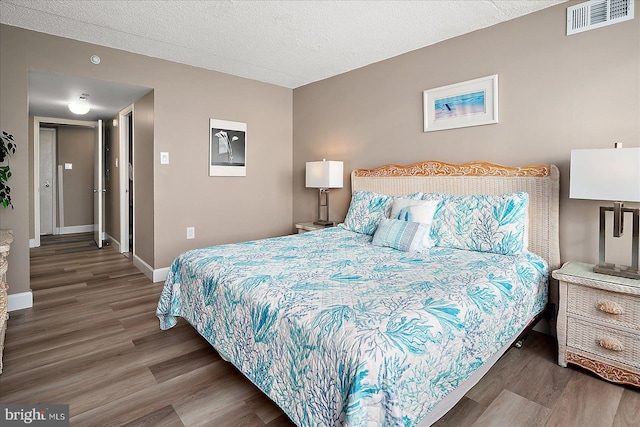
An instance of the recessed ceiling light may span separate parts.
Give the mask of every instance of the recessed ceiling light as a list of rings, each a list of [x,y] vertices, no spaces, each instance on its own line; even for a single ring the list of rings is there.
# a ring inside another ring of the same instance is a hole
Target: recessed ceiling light
[[[96,65],[100,64],[101,60],[101,58],[97,55],[93,55],[90,57],[90,61],[94,64]]]

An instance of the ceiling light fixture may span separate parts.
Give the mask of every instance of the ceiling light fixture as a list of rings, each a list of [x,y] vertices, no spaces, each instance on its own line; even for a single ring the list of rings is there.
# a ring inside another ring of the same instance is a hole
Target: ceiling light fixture
[[[101,58],[97,55],[92,55],[90,58],[91,64],[92,62],[95,66],[96,65],[100,64],[101,60]]]
[[[83,94],[79,97],[79,101],[75,101],[68,104],[68,107],[71,112],[78,115],[83,115],[89,112],[91,108],[87,100],[88,94]]]

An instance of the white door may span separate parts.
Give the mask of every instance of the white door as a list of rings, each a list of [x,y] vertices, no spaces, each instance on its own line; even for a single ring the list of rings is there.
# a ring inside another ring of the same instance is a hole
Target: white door
[[[104,194],[103,171],[103,131],[102,120],[98,120],[98,124],[96,128],[94,163],[94,185],[93,189],[94,197],[94,239],[98,247],[102,248],[104,228],[103,219]]]
[[[55,221],[55,197],[54,188],[56,168],[55,169],[56,160],[55,129],[43,128],[39,132],[40,139],[39,150],[39,175],[40,181],[39,186],[40,208],[40,235],[49,235],[54,233]]]
[[[120,112],[119,118],[120,130],[120,144],[119,148],[120,152],[120,214],[120,249],[122,253],[132,252],[130,249],[132,245],[130,239],[133,235],[131,228],[132,224],[130,221],[130,207],[132,191],[133,172],[132,163],[132,157],[130,151],[132,144],[132,133],[131,129],[132,123],[132,111],[133,105]]]

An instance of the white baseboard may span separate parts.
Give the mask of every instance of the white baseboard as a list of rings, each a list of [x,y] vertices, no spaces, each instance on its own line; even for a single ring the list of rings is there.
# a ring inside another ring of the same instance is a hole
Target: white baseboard
[[[133,265],[139,269],[148,279],[153,281],[153,268],[140,258],[137,255],[133,254]]]
[[[153,271],[153,282],[163,282],[167,279],[168,273],[170,269],[169,267],[164,267],[166,268],[157,269]]]
[[[117,240],[107,233],[105,233],[105,238],[103,239],[107,241],[118,251],[116,252],[121,253],[120,248],[120,244]]]
[[[88,232],[92,232],[94,231],[94,227],[93,223],[88,225],[74,226],[65,227],[61,227],[57,228],[57,234],[71,234]]]
[[[133,265],[139,269],[148,279],[155,283],[160,282],[165,280],[167,276],[169,271],[169,267],[154,270],[154,269],[136,255],[134,253],[133,258]]]
[[[37,243],[36,239],[29,239],[29,248],[32,248],[40,246]]]
[[[8,310],[9,312],[33,307],[33,295],[31,291],[14,294],[8,295]]]

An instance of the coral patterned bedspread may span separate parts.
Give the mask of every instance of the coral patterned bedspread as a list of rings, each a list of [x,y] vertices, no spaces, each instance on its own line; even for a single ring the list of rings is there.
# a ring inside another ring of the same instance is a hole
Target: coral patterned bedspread
[[[183,253],[173,262],[157,308],[161,329],[168,329],[176,324],[177,316],[183,317],[229,361],[284,410],[298,426],[416,425],[446,395],[468,377],[544,308],[547,298],[547,267],[544,259],[532,254],[510,256],[435,247],[422,254],[372,246],[371,237],[336,228],[277,238],[198,249]]]

